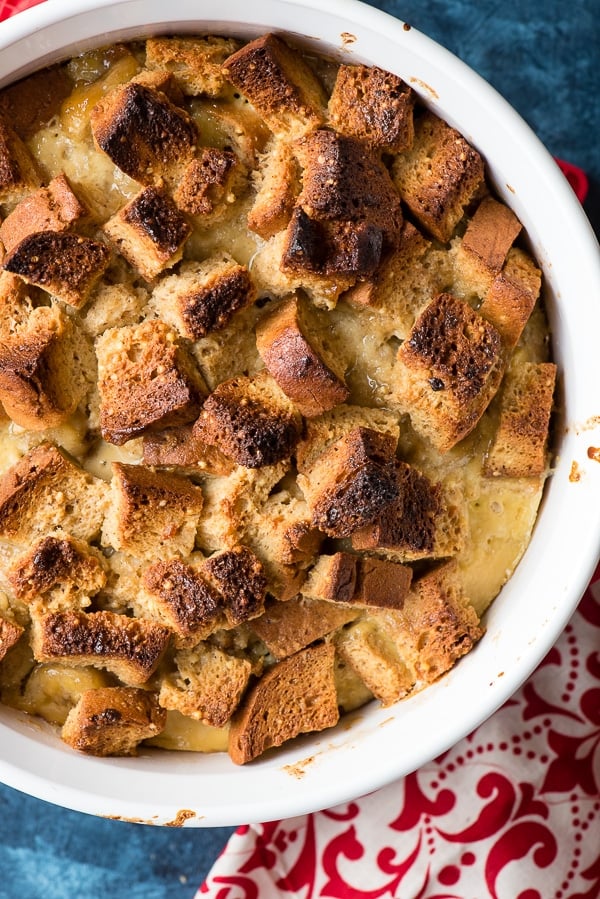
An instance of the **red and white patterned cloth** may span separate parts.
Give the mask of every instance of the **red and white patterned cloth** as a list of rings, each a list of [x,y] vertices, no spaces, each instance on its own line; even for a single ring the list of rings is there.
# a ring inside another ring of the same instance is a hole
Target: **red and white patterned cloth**
[[[383,896],[404,899],[594,899],[600,898],[600,564],[584,597],[560,639],[522,688],[493,716],[448,752],[409,776],[363,798],[332,809],[287,820],[240,827],[232,837],[194,899],[318,899],[378,899]],[[588,189],[584,172],[561,160],[557,161],[582,202]],[[42,0],[0,0],[1,20]]]

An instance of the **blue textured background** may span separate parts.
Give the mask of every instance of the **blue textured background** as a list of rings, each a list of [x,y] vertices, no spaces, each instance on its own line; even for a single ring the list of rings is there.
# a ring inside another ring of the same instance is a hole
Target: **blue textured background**
[[[372,0],[371,5],[396,15],[447,47],[492,83],[526,119],[553,154],[587,169],[591,189],[585,208],[598,233],[600,229],[600,103],[600,10],[598,0],[574,0],[568,5],[560,0],[505,0],[501,4],[491,0]],[[0,899],[190,899],[222,847],[230,829],[174,830],[103,820],[63,810],[0,786]]]

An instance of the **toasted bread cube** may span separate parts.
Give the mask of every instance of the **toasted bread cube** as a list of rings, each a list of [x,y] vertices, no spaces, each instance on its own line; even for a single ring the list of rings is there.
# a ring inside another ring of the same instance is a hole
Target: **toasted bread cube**
[[[26,323],[0,345],[0,399],[8,416],[18,425],[28,430],[37,431],[55,427],[68,419],[84,397],[88,387],[82,346],[86,341],[70,318],[58,308],[41,306],[32,310]]]
[[[0,662],[4,659],[9,650],[18,642],[24,632],[24,628],[20,625],[13,621],[3,615],[0,615]]]
[[[154,618],[174,632],[174,645],[178,647],[191,647],[207,637],[221,624],[222,614],[222,597],[201,575],[195,568],[176,559],[153,563],[144,571],[142,579],[145,594],[140,601],[141,606]]]
[[[197,37],[159,37],[151,38],[146,41],[146,64],[149,69],[165,70],[172,73],[184,94],[194,96],[203,95],[216,98],[222,96],[228,89],[227,81],[222,71],[222,65],[228,57],[238,49],[239,45],[234,39],[210,35],[204,35]]]
[[[140,465],[131,465],[114,462],[111,486],[111,505],[103,529],[103,543],[141,559],[146,559],[150,561],[188,555],[194,547],[196,528],[203,504],[202,490],[186,478],[167,472],[155,472]]]
[[[257,191],[253,205],[248,214],[248,227],[264,239],[268,239],[286,228],[290,220],[296,200],[300,191],[300,176],[299,167],[293,149],[293,145],[286,141],[274,139],[263,154],[256,177],[257,183]]]
[[[316,732],[335,725],[339,719],[334,673],[334,659],[335,651],[332,645],[324,643],[303,650],[281,661],[268,671],[249,692],[233,717],[229,733],[229,754],[235,764],[243,764],[257,757],[269,748],[279,746],[301,733]]]
[[[295,139],[324,123],[326,99],[321,83],[299,53],[273,34],[267,34],[249,43],[225,60],[222,70],[232,83],[247,97],[274,134]]]
[[[89,612],[67,610],[63,611],[52,611],[34,618],[32,625],[32,647],[36,660],[40,662],[56,661],[77,667],[92,665],[112,672],[125,683],[135,686],[146,683],[156,670],[169,643],[170,630],[153,622],[105,611]]]
[[[135,83],[140,84],[156,92],[164,94],[176,107],[180,107],[184,106],[184,95],[173,73],[160,69],[155,70],[146,68],[140,71],[129,80]]]
[[[245,546],[239,545],[231,549],[216,553],[204,562],[201,567],[202,574],[222,596],[225,614],[229,625],[234,626],[260,615],[263,611],[267,582],[262,565],[254,553]]]
[[[499,387],[505,367],[501,336],[495,328],[465,302],[447,294],[440,294],[425,308],[416,321],[408,337],[398,350],[396,373],[398,401],[402,409],[410,414],[412,426],[441,452],[445,453],[470,433],[477,424]]]
[[[412,577],[412,568],[395,562],[366,557],[361,557],[345,552],[338,552],[330,556],[326,555],[320,556],[302,588],[302,594],[332,602],[345,603],[361,608],[367,607],[400,608],[409,589]]]
[[[522,226],[515,214],[506,206],[491,197],[485,197],[481,202],[469,222],[462,240],[462,250],[465,255],[472,257],[474,263],[484,267],[491,273],[497,274],[503,267],[507,254],[521,230]]]
[[[25,144],[9,124],[0,115],[0,204],[15,204],[24,196],[40,186],[41,180],[34,161]]]
[[[28,235],[9,252],[4,261],[4,269],[19,276],[26,282],[42,289],[78,309],[85,304],[108,266],[110,259],[110,250],[102,243],[70,232],[44,231]]]
[[[153,187],[147,187],[104,224],[104,230],[116,247],[118,251],[145,280],[151,281],[166,269],[171,268],[182,258],[184,245],[191,233],[191,228],[170,197],[162,191]]]
[[[196,128],[190,116],[181,108],[176,106],[162,93],[135,81],[131,81],[114,89],[92,108],[90,118],[93,136],[98,148],[106,153],[117,167],[134,180],[145,185],[161,186],[164,180],[175,184],[184,167],[193,159],[198,136]]]
[[[302,588],[302,595],[333,602],[352,603],[356,595],[359,556],[346,552],[337,552],[332,555],[321,555],[309,573],[307,579]]]
[[[180,651],[175,656],[177,672],[162,679],[159,697],[161,706],[215,727],[222,727],[227,723],[238,706],[248,684],[252,667],[249,660],[231,655],[215,647],[201,644],[193,649]]]
[[[226,476],[233,471],[234,463],[219,451],[217,447],[208,445],[195,434],[191,425],[182,426],[144,435],[142,447],[142,461],[144,465],[170,469],[182,474],[191,475],[211,475]]]
[[[415,136],[412,148],[395,156],[392,171],[394,181],[403,199],[413,214],[428,232],[442,242],[447,242],[462,218],[466,207],[482,189],[484,184],[484,164],[480,155],[460,134],[432,112],[428,111],[415,120]]]
[[[415,685],[415,673],[402,657],[392,639],[384,627],[379,626],[377,620],[365,619],[353,624],[336,635],[335,640],[336,650],[341,658],[360,678],[373,696],[377,698],[383,706],[388,706],[405,697]]]
[[[243,370],[244,374],[252,376],[265,367],[257,350],[254,331],[256,323],[261,313],[257,304],[251,304],[237,311],[223,328],[211,332],[193,344],[192,351],[202,375],[210,389],[214,390],[219,384],[232,378],[240,373],[240,359],[244,360]],[[256,287],[253,267],[252,280]]]
[[[95,342],[98,361],[98,386],[100,397],[100,423],[103,439],[118,445],[147,432],[153,432],[192,421],[197,417],[206,388],[192,359],[175,334],[165,323],[158,320],[148,319],[138,325],[109,329]]]
[[[284,602],[271,601],[262,616],[251,622],[250,628],[261,638],[275,658],[279,660],[288,657],[338,629],[361,614],[359,609],[340,605],[299,595]]]
[[[95,756],[135,756],[139,742],[162,733],[166,723],[166,711],[159,706],[155,693],[131,687],[107,687],[84,691],[78,703],[70,712],[61,731],[61,738],[74,749]]]
[[[44,608],[83,608],[90,605],[90,598],[99,592],[106,583],[105,563],[100,553],[85,543],[66,535],[62,537],[47,536],[35,543],[31,550],[19,557],[8,571],[7,577],[17,598],[30,605],[42,596]]]
[[[349,392],[341,375],[336,373],[333,358],[326,358],[315,328],[312,333],[307,311],[295,296],[280,305],[272,312],[259,321],[256,329],[257,347],[267,369],[287,396],[293,401],[303,415],[309,417],[316,416],[347,400]]]
[[[238,311],[250,305],[256,300],[257,292],[247,268],[238,264],[228,253],[223,252],[212,256],[200,263],[192,262],[184,264],[176,275],[169,275],[159,281],[152,294],[151,303],[163,320],[175,327],[185,338],[196,341],[214,331],[223,329]]]
[[[298,445],[296,451],[298,470],[305,473],[322,453],[340,439],[345,437],[356,428],[365,427],[389,436],[394,453],[397,447],[400,433],[398,414],[389,410],[380,408],[372,408],[344,404],[335,407],[322,415],[306,421],[304,436]]]
[[[300,417],[292,404],[267,373],[262,372],[252,377],[241,376],[224,382],[213,391],[204,403],[202,411],[194,427],[194,432],[209,444],[217,446],[223,453],[240,465],[250,468],[258,468],[275,463],[289,457],[300,436]]]
[[[191,161],[185,170],[174,194],[174,201],[180,209],[195,217],[196,227],[208,228],[226,216],[238,198],[243,194],[247,184],[247,171],[237,155],[231,151],[210,147],[205,147],[200,150],[197,158]]]
[[[50,443],[43,443],[31,450],[6,472],[0,480],[0,538],[19,545],[30,545],[42,536],[62,531],[70,534],[73,538],[86,541],[96,538],[99,534],[104,515],[107,496],[107,485],[89,474],[68,459],[62,451]]]
[[[494,325],[502,337],[505,347],[509,350],[515,348],[540,294],[541,280],[541,273],[531,258],[525,252],[513,247],[508,254],[506,262],[502,270],[493,281],[479,309],[480,314]]]
[[[73,90],[73,82],[65,66],[61,64],[41,69],[0,90],[0,117],[5,123],[9,122],[21,139],[25,141],[50,122],[55,115],[59,114],[61,105],[66,98]]]
[[[388,435],[363,427],[357,427],[341,438],[322,453],[311,466],[298,476],[298,482],[311,509],[314,525],[331,537],[345,537],[374,520],[384,509],[398,497],[398,487],[393,463],[394,459],[395,441]]]
[[[505,379],[501,399],[500,423],[491,447],[484,462],[484,474],[488,476],[515,477],[537,477],[547,472],[548,464],[547,447],[557,368],[553,363],[523,363],[510,370]]]
[[[73,192],[65,175],[61,173],[50,181],[47,187],[43,187],[23,199],[0,225],[0,240],[8,253],[28,235],[44,231],[60,232],[69,229],[73,223],[87,215],[87,210]]]
[[[415,95],[411,88],[397,76],[376,66],[356,65],[340,65],[328,106],[331,124],[339,132],[356,137],[385,152],[400,152],[412,146],[414,136],[413,115]]]

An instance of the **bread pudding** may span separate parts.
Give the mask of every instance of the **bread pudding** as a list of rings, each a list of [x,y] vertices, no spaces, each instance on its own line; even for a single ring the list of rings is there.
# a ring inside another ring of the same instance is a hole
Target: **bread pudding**
[[[317,58],[270,33],[248,43],[212,35],[161,37],[91,51],[19,82],[0,93],[0,658],[1,701],[54,723],[69,746],[92,755],[131,755],[143,747],[226,752],[241,765],[303,733],[321,731],[369,701],[393,704],[440,678],[484,637],[483,614],[515,568],[528,544],[550,466],[549,435],[555,383],[538,268],[516,215],[493,194],[482,156],[397,76],[376,67]]]

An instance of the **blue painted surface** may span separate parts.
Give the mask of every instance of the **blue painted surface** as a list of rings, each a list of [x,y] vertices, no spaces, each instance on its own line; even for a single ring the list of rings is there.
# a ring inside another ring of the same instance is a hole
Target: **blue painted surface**
[[[590,194],[585,208],[598,233],[600,229],[600,155],[598,149],[600,133],[600,10],[597,0],[574,0],[568,5],[560,0],[505,0],[501,4],[493,0],[372,0],[371,5],[396,15],[446,46],[492,83],[527,120],[552,153],[586,169],[590,178]],[[175,830],[109,821],[63,810],[0,785],[0,899],[190,899],[222,847],[231,829]]]

